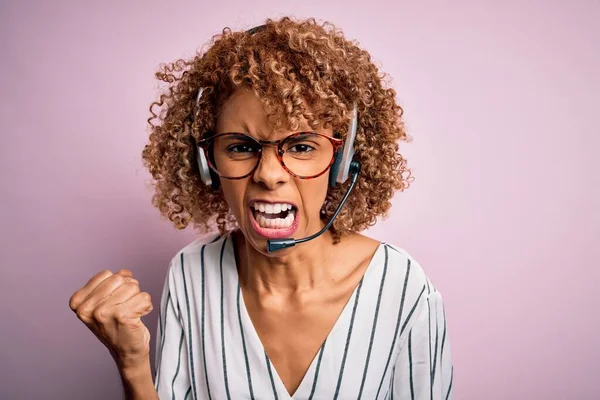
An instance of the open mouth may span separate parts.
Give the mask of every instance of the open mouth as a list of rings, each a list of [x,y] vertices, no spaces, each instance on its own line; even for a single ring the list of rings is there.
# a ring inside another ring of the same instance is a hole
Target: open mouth
[[[288,229],[293,225],[297,211],[293,205],[286,203],[271,203],[255,202],[251,207],[254,218],[261,228],[272,229]]]

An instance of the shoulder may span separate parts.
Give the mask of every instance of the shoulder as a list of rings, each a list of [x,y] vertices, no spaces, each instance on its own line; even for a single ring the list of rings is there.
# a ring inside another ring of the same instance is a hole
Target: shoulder
[[[214,265],[223,249],[225,244],[229,238],[229,233],[222,235],[217,233],[213,233],[206,236],[200,237],[194,240],[179,250],[172,257],[168,268],[165,285],[169,286],[170,293],[179,292],[185,290],[193,290],[192,286],[194,282],[199,282],[202,277],[203,270],[205,265]]]
[[[402,331],[407,332],[421,313],[428,309],[432,303],[440,304],[442,301],[441,293],[428,276],[426,272],[419,262],[406,250],[402,247],[384,242],[387,270],[388,277],[391,281],[389,288],[399,306],[400,312],[401,325],[404,329]]]
[[[202,262],[202,258],[213,258],[220,250],[225,241],[228,239],[228,233],[222,235],[218,233],[214,233],[196,239],[179,250],[172,258],[169,265],[169,272],[177,276],[181,274],[182,270],[187,271],[196,267],[199,267]]]
[[[382,242],[382,246],[385,246],[387,261],[392,270],[391,272],[398,277],[403,278],[407,285],[414,289],[423,291],[427,294],[438,291],[419,262],[406,250],[399,246],[384,242]]]

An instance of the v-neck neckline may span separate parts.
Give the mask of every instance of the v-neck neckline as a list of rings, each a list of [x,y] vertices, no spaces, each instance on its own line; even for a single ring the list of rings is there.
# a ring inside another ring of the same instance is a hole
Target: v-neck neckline
[[[238,283],[237,287],[239,299],[240,315],[242,319],[244,332],[248,335],[247,339],[253,341],[259,349],[265,356],[265,367],[273,380],[274,388],[279,396],[283,392],[286,396],[286,400],[293,400],[296,395],[303,393],[307,390],[305,386],[309,385],[308,378],[315,369],[320,355],[321,351],[325,351],[324,346],[339,330],[344,321],[350,318],[353,310],[353,303],[365,281],[373,274],[374,265],[380,254],[384,246],[383,241],[379,243],[369,262],[361,278],[323,341],[317,350],[311,361],[294,393],[290,394],[287,389],[277,370],[271,361],[261,340],[249,315],[241,288],[236,256],[235,241],[232,232],[228,232],[228,250],[233,255],[234,265],[234,273]]]

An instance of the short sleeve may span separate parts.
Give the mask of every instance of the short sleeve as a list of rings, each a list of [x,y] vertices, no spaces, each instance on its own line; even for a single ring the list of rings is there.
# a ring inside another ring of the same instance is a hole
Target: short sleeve
[[[421,310],[401,347],[393,372],[391,391],[393,395],[388,398],[413,400],[422,399],[441,400],[452,399],[453,364],[452,364],[445,311],[443,300],[439,291],[432,291],[428,296]]]
[[[156,340],[156,365],[155,388],[160,399],[191,399],[191,392],[190,377],[188,369],[188,353],[180,309],[175,290],[174,269],[177,265],[175,258],[169,268],[163,289],[160,306]]]

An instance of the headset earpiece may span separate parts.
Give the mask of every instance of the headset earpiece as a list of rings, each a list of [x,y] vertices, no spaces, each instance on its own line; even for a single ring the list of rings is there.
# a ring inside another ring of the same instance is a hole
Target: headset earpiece
[[[330,187],[335,187],[337,183],[337,178],[342,159],[342,149],[339,149],[335,155],[334,161],[330,168],[329,179],[329,183]]]
[[[207,161],[205,154],[202,148],[198,147],[197,149],[198,155],[197,157],[198,167],[202,181],[208,186],[212,186],[212,177],[210,173],[210,168]]]
[[[220,184],[219,176],[210,168],[204,150],[198,146],[197,151],[197,159],[199,172],[202,180],[206,185],[211,187],[215,190],[219,188]]]
[[[358,124],[357,106],[355,102],[352,111],[352,117],[343,148],[336,153],[333,164],[330,169],[329,182],[330,186],[334,188],[337,183],[344,183],[348,178],[350,172],[350,168],[355,152],[354,145]]]
[[[211,188],[214,190],[218,190],[220,187],[220,179],[218,175],[211,169],[210,168],[210,173],[212,180]]]
[[[220,187],[220,183],[219,176],[210,168],[204,151],[201,147],[196,145],[197,157],[198,169],[202,180],[206,185],[212,187],[215,191]],[[204,89],[200,88],[197,95],[196,102],[197,107],[199,107],[199,103]]]

